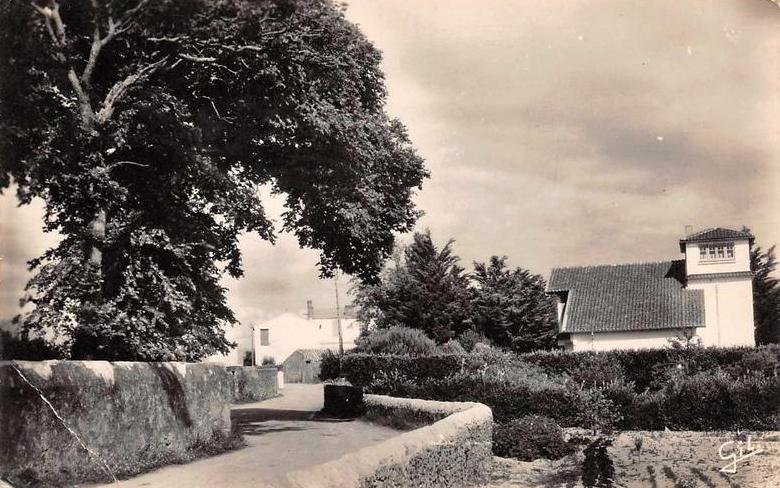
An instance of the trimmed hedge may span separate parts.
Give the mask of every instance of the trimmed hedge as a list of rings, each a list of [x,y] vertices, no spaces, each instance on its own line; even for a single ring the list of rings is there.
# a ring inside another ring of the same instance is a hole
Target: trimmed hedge
[[[774,344],[755,348],[740,347],[726,348],[711,348],[620,350],[598,352],[590,351],[575,352],[545,351],[522,354],[520,358],[525,362],[536,364],[549,373],[566,374],[575,381],[597,379],[601,373],[603,382],[608,382],[621,376],[623,380],[633,383],[638,391],[654,386],[654,381],[662,369],[681,365],[688,374],[720,368],[730,369],[734,375],[747,374],[764,364],[764,368],[777,370],[777,366],[780,361],[780,345]]]
[[[341,377],[346,378],[353,386],[368,387],[377,377],[382,375],[397,374],[414,381],[420,381],[428,379],[441,379],[461,370],[465,365],[465,355],[442,355],[415,357],[392,355],[377,355],[361,353],[348,354],[340,358],[335,355],[323,356],[322,360],[321,375],[323,380],[329,380]]]
[[[780,377],[777,370],[780,363],[780,347],[770,346],[756,349],[747,348],[622,351],[599,353],[532,353],[514,357],[502,353],[442,355],[425,357],[385,356],[354,354],[332,358],[329,370],[333,378],[340,376],[369,392],[396,396],[448,401],[476,401],[490,406],[497,422],[504,424],[531,414],[549,416],[564,427],[582,426],[586,424],[611,425],[619,429],[658,430],[665,427],[678,430],[708,430],[735,429],[780,430]],[[596,406],[603,414],[603,418],[593,419]]]
[[[351,353],[340,357],[334,354],[324,354],[322,358],[320,376],[323,381],[344,378],[353,385],[365,388],[382,378],[391,377],[399,377],[416,382],[432,379],[442,379],[459,372],[479,371],[492,366],[531,368],[535,366],[522,363],[514,354],[491,349],[487,351],[464,354],[459,353],[412,357],[409,356],[361,353]]]

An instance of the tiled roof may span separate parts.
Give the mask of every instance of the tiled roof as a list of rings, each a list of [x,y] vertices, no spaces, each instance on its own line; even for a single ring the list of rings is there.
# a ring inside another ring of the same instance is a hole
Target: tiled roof
[[[318,319],[322,320],[329,319],[337,319],[336,307],[331,308],[316,308],[311,311],[310,319]],[[346,306],[341,309],[342,310],[340,318],[345,319],[352,319],[356,318],[355,312],[353,307],[349,306]]]
[[[722,228],[717,228],[709,228],[687,236],[681,241],[688,241],[686,242],[702,241],[728,239],[754,239],[754,236],[748,232]]]
[[[313,361],[320,361],[323,353],[327,349],[298,349],[291,354],[291,356],[296,353],[300,353],[304,360]]]
[[[704,325],[704,298],[702,290],[684,289],[685,265],[683,260],[661,262],[565,268],[553,269],[548,285],[548,293],[566,294],[566,308],[560,332],[600,332],[699,327]]]
[[[685,252],[685,243],[690,242],[721,241],[720,240],[747,239],[752,243],[754,240],[754,236],[748,232],[740,231],[717,227],[719,228],[709,228],[687,236],[679,241],[681,252]]]

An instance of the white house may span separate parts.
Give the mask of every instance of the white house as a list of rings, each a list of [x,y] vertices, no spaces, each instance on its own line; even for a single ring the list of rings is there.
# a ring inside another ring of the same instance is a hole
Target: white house
[[[750,268],[750,247],[754,239],[750,233],[720,228],[711,228],[687,236],[678,242],[685,259],[658,262],[562,268],[553,269],[546,291],[557,298],[559,328],[558,343],[567,350],[600,350],[668,347],[669,341],[687,331],[699,338],[704,346],[754,346],[752,275]]]
[[[298,314],[286,313],[255,326],[253,335],[256,363],[261,363],[264,358],[273,358],[276,364],[281,364],[295,351],[299,349],[329,349],[337,352],[339,348],[339,321],[341,326],[343,346],[345,350],[354,348],[360,332],[360,327],[354,316],[350,307],[345,307],[338,315],[335,310],[320,310],[313,307],[311,301],[307,301],[307,314],[303,316]]]

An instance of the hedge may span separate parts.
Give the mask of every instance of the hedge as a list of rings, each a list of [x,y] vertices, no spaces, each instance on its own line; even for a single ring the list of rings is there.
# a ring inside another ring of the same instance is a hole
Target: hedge
[[[615,412],[614,426],[621,429],[656,430],[666,427],[678,430],[715,430],[736,428],[762,430],[780,430],[780,378],[776,369],[780,361],[780,347],[770,346],[756,349],[747,348],[623,351],[599,353],[531,353],[509,362],[506,355],[455,354],[413,358],[402,356],[355,354],[331,358],[328,370],[331,377],[341,376],[369,392],[397,396],[449,401],[475,401],[491,406],[496,422],[505,423],[530,415],[546,415],[565,427],[582,426],[592,415],[594,398],[607,398],[610,411]],[[597,389],[601,394],[588,394]]]
[[[339,377],[345,378],[354,386],[366,387],[372,383],[378,374],[390,374],[394,372],[412,380],[417,381],[431,378],[440,379],[459,371],[464,367],[465,360],[463,355],[440,355],[421,357],[415,357],[391,355],[376,355],[362,353],[343,355],[338,366],[339,357],[335,355],[323,356],[321,366],[321,375],[323,380],[335,379]]]
[[[606,382],[617,378],[607,370],[609,365],[621,372],[622,379],[633,383],[638,391],[652,387],[660,368],[681,364],[690,373],[712,370],[719,368],[733,369],[736,374],[747,374],[756,368],[777,370],[777,366],[780,362],[780,345],[774,344],[755,348],[742,347],[724,348],[710,348],[619,350],[598,352],[590,351],[575,352],[547,351],[528,353],[520,355],[522,361],[537,365],[551,373],[566,374],[573,378],[580,378],[590,373]]]
[[[355,386],[366,387],[380,378],[395,376],[419,382],[431,378],[438,379],[445,378],[455,373],[473,371],[483,371],[487,368],[501,368],[505,371],[528,371],[533,370],[542,373],[542,369],[534,365],[525,363],[514,353],[491,348],[476,350],[470,353],[437,353],[426,356],[415,356],[376,354],[360,352],[352,352],[340,357],[334,354],[324,354],[321,361],[321,370],[320,377],[323,381],[344,378]]]

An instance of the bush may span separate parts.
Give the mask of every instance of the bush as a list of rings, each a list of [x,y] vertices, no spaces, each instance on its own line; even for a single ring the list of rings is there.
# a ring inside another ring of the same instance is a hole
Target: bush
[[[778,428],[777,419],[780,414],[780,381],[776,378],[768,378],[758,372],[736,379],[719,369],[680,378],[666,385],[662,392],[663,414],[669,428],[676,430],[722,430],[727,429],[774,430]]]
[[[622,350],[599,352],[587,351],[579,352],[545,351],[521,354],[521,360],[538,365],[551,374],[566,374],[574,379],[579,377],[586,380],[598,378],[598,369],[612,376],[605,381],[611,381],[621,371],[626,382],[634,383],[637,393],[647,389],[660,389],[669,379],[656,380],[658,373],[674,375],[673,369],[680,365],[687,375],[722,368],[735,375],[748,373],[757,367],[767,374],[777,374],[777,366],[780,362],[780,345],[772,344],[754,349],[745,347],[719,348],[710,348]],[[607,371],[605,364],[619,365],[619,370]]]
[[[330,350],[325,350],[321,357],[320,371],[319,376],[322,381],[341,379],[341,357]]]
[[[356,351],[364,353],[396,355],[401,355],[413,357],[417,357],[433,355],[437,352],[437,345],[433,340],[426,336],[424,332],[419,329],[414,329],[401,326],[396,326],[385,329],[377,329],[358,339]]]
[[[462,333],[457,339],[458,341],[463,347],[467,352],[471,352],[477,344],[485,344],[490,345],[490,340],[486,336],[477,332],[473,330],[469,329]]]
[[[622,365],[609,355],[603,354],[593,354],[582,358],[583,360],[579,367],[567,372],[571,379],[583,387],[587,388],[614,382],[624,382],[626,377],[626,373]]]
[[[422,357],[414,357],[394,355],[382,355],[359,353],[345,354],[341,359],[340,375],[356,386],[367,387],[373,383],[377,376],[384,375],[398,374],[418,383],[423,379],[434,378],[443,378],[461,370],[465,362],[464,357],[459,355],[438,355]]]
[[[601,388],[593,388],[588,390],[584,390],[582,397],[583,406],[580,410],[577,420],[577,425],[591,430],[594,435],[598,433],[604,433],[609,434],[623,418],[622,414],[619,412],[615,404],[606,396]]]
[[[460,343],[454,340],[450,340],[443,344],[439,348],[439,353],[444,354],[465,355],[467,352]]]
[[[693,356],[671,356],[668,351],[620,351],[596,354],[533,353],[520,356],[482,345],[468,354],[437,354],[420,357],[366,354],[347,354],[339,362],[336,356],[322,358],[323,379],[343,376],[352,384],[373,393],[446,401],[475,401],[491,406],[496,423],[507,423],[529,415],[546,415],[565,427],[583,426],[594,429],[658,430],[666,427],[685,430],[714,430],[729,429],[780,430],[780,378],[775,373],[771,362],[780,348],[743,349],[691,349]],[[650,374],[633,372],[628,364],[644,364],[648,370],[662,373],[663,380],[655,383],[653,389],[641,388],[627,378],[637,378],[646,382]],[[575,370],[572,358],[583,358],[582,373]],[[612,377],[610,381],[599,381],[597,371],[603,378]],[[556,374],[560,369],[568,369],[572,373]],[[659,361],[653,370],[650,358]],[[608,359],[621,366],[614,368]],[[700,371],[706,365],[712,369]],[[621,370],[626,378],[620,378]]]
[[[0,330],[0,360],[29,360],[34,361],[56,359],[61,359],[65,358],[65,352],[60,346],[48,342],[42,338],[33,338],[17,337],[8,331]]]
[[[502,424],[494,424],[493,439],[493,453],[498,456],[517,459],[524,461],[532,461],[539,458],[552,459],[558,459],[572,452],[572,448],[564,441],[562,429],[555,421],[547,417],[533,415],[524,417]]]

